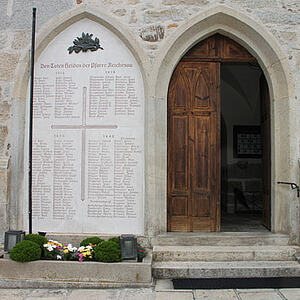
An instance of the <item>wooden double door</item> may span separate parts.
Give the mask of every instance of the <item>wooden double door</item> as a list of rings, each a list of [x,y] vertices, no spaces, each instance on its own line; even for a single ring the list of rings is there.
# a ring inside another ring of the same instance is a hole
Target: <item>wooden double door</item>
[[[219,74],[220,64],[213,62],[179,62],[169,87],[168,117],[168,231],[218,231],[220,225],[219,214],[220,175],[219,168],[220,162],[219,129],[220,125]]]
[[[216,35],[200,43],[190,50],[187,54],[179,63],[174,71],[170,82],[168,96],[168,185],[167,190],[168,224],[168,231],[181,231],[185,232],[202,231],[220,231],[221,176],[220,117],[220,68],[222,62],[253,62],[257,61],[245,49],[230,39],[219,35]],[[268,178],[268,168],[266,172]],[[269,215],[269,211],[264,214]]]

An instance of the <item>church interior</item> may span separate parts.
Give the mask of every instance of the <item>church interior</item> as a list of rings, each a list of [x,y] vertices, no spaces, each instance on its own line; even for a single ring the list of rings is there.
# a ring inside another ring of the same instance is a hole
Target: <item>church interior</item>
[[[221,188],[221,231],[241,231],[266,231],[267,229],[263,225],[263,195],[264,191],[263,180],[262,150],[263,144],[261,130],[260,78],[262,75],[262,71],[257,63],[221,63],[221,159],[222,163],[221,174],[222,181]]]

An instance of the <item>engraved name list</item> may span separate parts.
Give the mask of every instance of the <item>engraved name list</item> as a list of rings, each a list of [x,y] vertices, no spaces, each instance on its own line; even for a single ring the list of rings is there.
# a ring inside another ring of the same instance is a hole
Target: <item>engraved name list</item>
[[[39,230],[50,232],[77,233],[97,233],[112,234],[131,233],[138,234],[143,232],[144,172],[144,102],[142,78],[137,64],[133,56],[121,41],[104,27],[89,20],[80,20],[60,34],[52,41],[39,58],[36,64],[34,87],[33,194],[33,226]],[[70,54],[66,51],[68,44],[84,28],[99,36],[103,46],[103,51]]]

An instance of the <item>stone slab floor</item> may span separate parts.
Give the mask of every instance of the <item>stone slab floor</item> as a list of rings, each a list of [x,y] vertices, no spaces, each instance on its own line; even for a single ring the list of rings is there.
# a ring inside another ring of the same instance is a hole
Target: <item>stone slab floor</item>
[[[116,289],[0,289],[0,300],[36,300],[40,299],[55,300],[82,300],[86,299],[91,300],[105,299],[148,300],[192,300],[196,299],[217,300],[296,300],[300,300],[300,288],[294,289],[250,289],[206,290],[173,290],[170,280],[158,280],[156,284],[155,288],[140,288],[134,289],[130,288]]]

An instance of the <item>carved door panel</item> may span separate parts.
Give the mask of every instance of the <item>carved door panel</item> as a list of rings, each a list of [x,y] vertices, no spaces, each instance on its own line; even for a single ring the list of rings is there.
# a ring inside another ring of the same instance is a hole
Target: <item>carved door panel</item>
[[[220,227],[220,147],[219,143],[220,125],[220,112],[219,89],[220,79],[219,75],[220,63],[216,62],[187,62],[181,61],[174,72],[169,86],[168,103],[168,231],[219,231]]]

